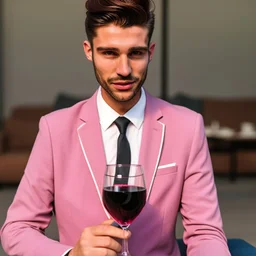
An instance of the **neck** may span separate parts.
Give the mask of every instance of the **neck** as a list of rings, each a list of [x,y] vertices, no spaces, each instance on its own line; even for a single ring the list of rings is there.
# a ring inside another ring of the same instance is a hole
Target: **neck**
[[[139,100],[141,96],[141,89],[140,92],[136,93],[136,94],[131,100],[125,101],[121,102],[123,101],[114,100],[113,98],[109,99],[108,95],[104,93],[102,93],[102,97],[107,104],[115,111],[120,115],[123,115],[131,109],[132,107],[136,105]]]

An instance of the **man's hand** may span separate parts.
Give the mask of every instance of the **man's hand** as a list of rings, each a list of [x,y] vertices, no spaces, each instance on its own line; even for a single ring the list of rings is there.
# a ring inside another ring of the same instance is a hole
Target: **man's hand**
[[[103,256],[101,255],[108,256],[116,256],[121,250],[121,244],[116,241],[116,239],[128,239],[131,235],[130,231],[123,231],[122,229],[112,226],[113,220],[108,220],[97,226],[89,227],[85,228],[79,240],[75,246],[68,255],[71,256]]]

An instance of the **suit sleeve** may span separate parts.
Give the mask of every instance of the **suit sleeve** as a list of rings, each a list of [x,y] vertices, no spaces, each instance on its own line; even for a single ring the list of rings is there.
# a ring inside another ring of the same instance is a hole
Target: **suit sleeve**
[[[212,167],[208,146],[205,134],[202,116],[198,114],[195,121],[189,156],[185,176],[184,186],[181,201],[181,211],[184,230],[184,241],[187,246],[187,256],[194,256],[203,255],[212,256],[229,256],[230,254],[227,245],[227,241],[223,230],[223,226],[217,196]]]
[[[44,116],[40,121],[39,127],[39,131],[24,173],[13,201],[8,211],[6,220],[1,230],[1,237],[3,249],[5,250],[8,255],[44,256],[46,255],[51,256],[62,255],[69,250],[71,246],[61,244],[57,241],[47,238],[44,233],[50,222],[53,210],[54,188],[54,169],[52,155],[52,148],[49,130]]]

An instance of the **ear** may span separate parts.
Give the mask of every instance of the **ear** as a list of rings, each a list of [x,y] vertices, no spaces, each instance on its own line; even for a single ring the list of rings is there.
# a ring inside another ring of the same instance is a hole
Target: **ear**
[[[89,61],[92,61],[92,48],[90,42],[86,40],[85,42],[84,40],[83,46],[85,55]]]
[[[155,43],[151,43],[149,49],[149,60],[151,61],[153,57],[155,49],[156,44]]]

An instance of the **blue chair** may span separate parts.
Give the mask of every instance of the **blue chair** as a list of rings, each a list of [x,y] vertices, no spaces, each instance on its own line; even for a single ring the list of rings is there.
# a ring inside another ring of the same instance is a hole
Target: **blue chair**
[[[228,239],[228,245],[230,252],[232,256],[256,256],[256,248],[247,242],[241,239]],[[181,256],[186,256],[186,246],[183,241],[182,239],[177,239],[179,247],[181,254]]]

